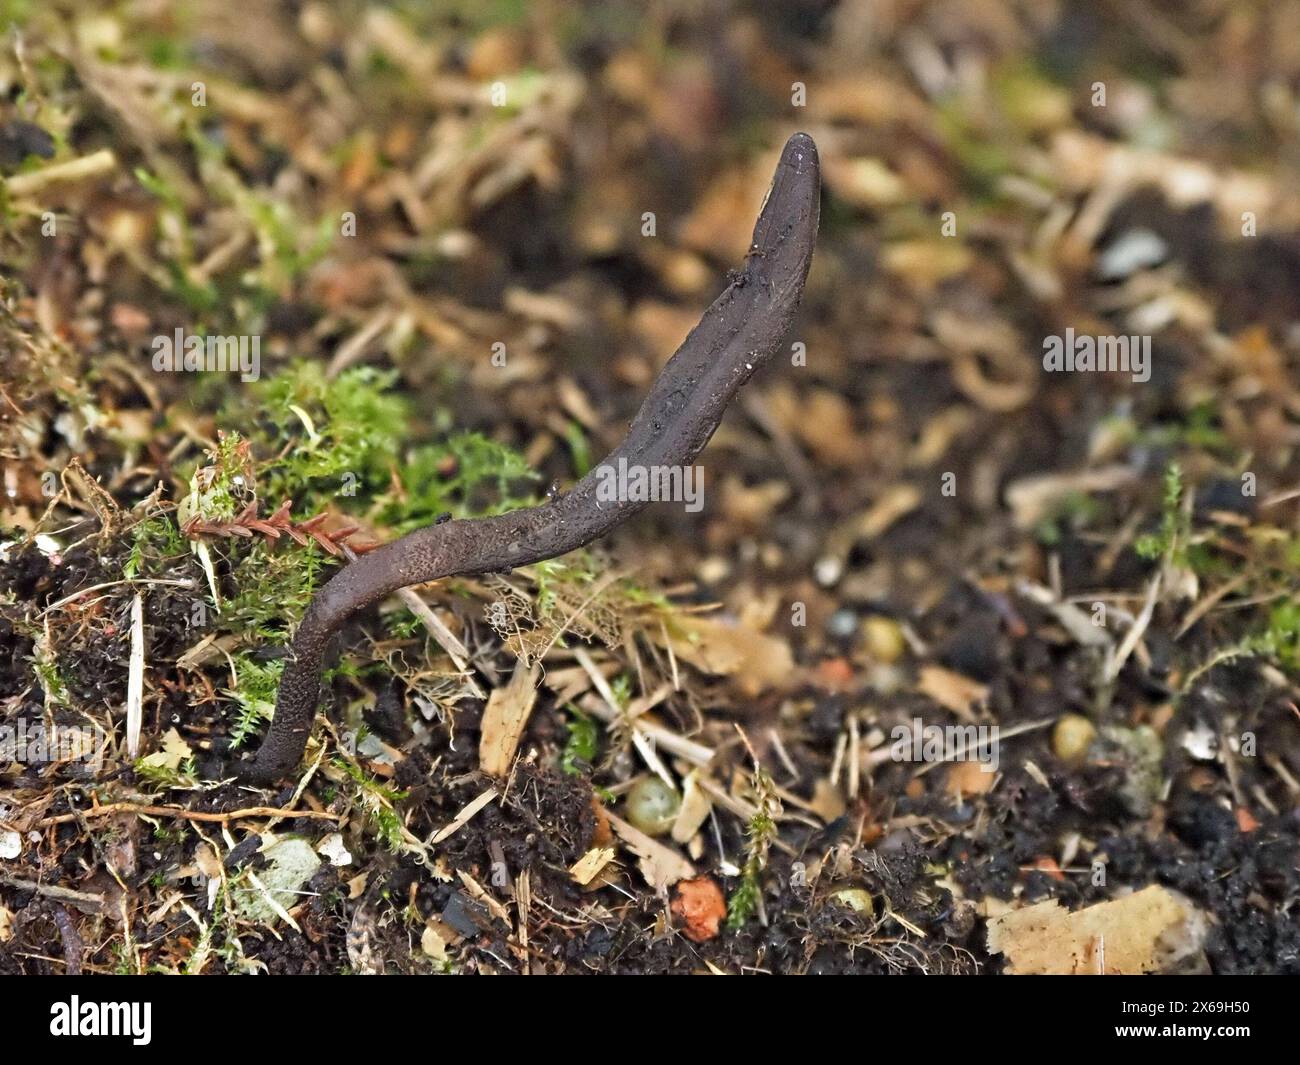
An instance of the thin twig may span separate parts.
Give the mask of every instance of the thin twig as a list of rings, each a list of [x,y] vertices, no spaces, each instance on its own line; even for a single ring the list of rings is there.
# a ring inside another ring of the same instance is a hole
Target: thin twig
[[[111,150],[104,149],[89,155],[62,163],[52,165],[33,172],[11,176],[4,180],[9,197],[14,199],[39,192],[49,185],[64,182],[73,182],[104,175],[116,169],[118,161]]]
[[[120,802],[93,807],[87,810],[57,815],[43,819],[34,825],[38,829],[71,822],[86,818],[95,818],[117,814],[134,814],[141,816],[174,817],[191,821],[226,823],[244,818],[257,817],[307,818],[340,821],[344,815],[322,811],[296,810],[262,806],[250,807],[224,813],[187,810],[179,807],[146,805],[128,802]]]

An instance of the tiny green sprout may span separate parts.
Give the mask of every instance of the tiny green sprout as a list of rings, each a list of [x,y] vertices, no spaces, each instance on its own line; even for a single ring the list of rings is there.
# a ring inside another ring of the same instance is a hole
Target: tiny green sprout
[[[571,421],[566,428],[565,441],[571,452],[575,476],[580,478],[586,475],[592,467],[592,456],[589,442],[580,424],[575,421]]]
[[[1171,463],[1165,474],[1161,527],[1158,532],[1140,537],[1134,546],[1137,555],[1148,560],[1166,558],[1178,565],[1183,563],[1190,533],[1189,522],[1182,508],[1184,490],[1181,467],[1176,463]]]
[[[357,797],[380,841],[391,851],[400,852],[408,846],[403,822],[393,805],[408,798],[409,792],[387,787],[346,757],[339,757],[334,760],[334,765],[343,771],[357,788]]]
[[[741,882],[728,901],[727,927],[733,931],[741,930],[758,909],[761,898],[761,876],[767,864],[768,852],[777,835],[777,819],[782,808],[770,776],[764,768],[755,761],[755,769],[751,779],[756,810],[749,823],[747,835],[746,859],[741,875]]]
[[[153,564],[163,559],[184,555],[185,543],[175,523],[167,517],[159,515],[140,522],[131,530],[132,540],[130,551],[123,569],[124,577],[132,579],[151,569]]]

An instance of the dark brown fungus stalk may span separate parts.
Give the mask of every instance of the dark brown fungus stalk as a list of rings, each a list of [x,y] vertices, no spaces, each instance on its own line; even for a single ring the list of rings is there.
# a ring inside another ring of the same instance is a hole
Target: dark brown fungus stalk
[[[301,759],[316,710],[326,647],[350,616],[404,587],[446,577],[506,570],[565,554],[603,536],[642,509],[644,501],[607,501],[599,491],[605,467],[683,467],[692,463],[710,439],[735,393],[777,350],[796,313],[810,264],[818,229],[820,181],[817,150],[811,138],[801,132],[786,142],[743,267],[662,371],[619,446],[571,489],[539,506],[484,518],[443,522],[414,531],[351,562],[316,594],[293,639],[269,732],[247,773],[252,780],[270,783],[294,769]]]

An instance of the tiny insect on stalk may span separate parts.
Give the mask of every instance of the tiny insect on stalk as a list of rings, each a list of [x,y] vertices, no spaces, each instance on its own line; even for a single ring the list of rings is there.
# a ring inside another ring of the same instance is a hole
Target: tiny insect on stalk
[[[245,775],[266,784],[290,772],[302,758],[318,701],[326,649],[332,636],[357,612],[408,586],[453,576],[504,571],[566,554],[610,532],[642,509],[647,502],[632,499],[611,501],[600,496],[601,469],[619,466],[683,467],[693,462],[711,438],[736,392],[777,350],[796,313],[811,262],[819,221],[820,172],[816,147],[809,135],[798,133],[784,147],[743,266],[662,371],[619,446],[568,491],[540,505],[485,518],[448,521],[421,528],[372,551],[349,564],[316,594],[293,638],[269,732]]]

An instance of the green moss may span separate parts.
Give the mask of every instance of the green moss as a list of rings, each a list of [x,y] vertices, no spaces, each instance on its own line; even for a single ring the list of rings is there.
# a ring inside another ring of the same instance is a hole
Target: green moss
[[[570,775],[582,775],[588,772],[595,761],[598,751],[598,729],[595,721],[569,703],[565,708],[570,715],[566,723],[568,738],[560,760],[560,766],[563,772]]]
[[[231,396],[220,414],[220,424],[245,427],[252,452],[261,459],[248,471],[266,513],[284,499],[293,500],[295,517],[318,513],[330,506],[364,515],[401,533],[432,523],[445,513],[466,517],[503,512],[536,502],[536,497],[519,487],[538,478],[518,452],[477,432],[459,432],[439,442],[411,448],[406,444],[413,413],[412,402],[394,390],[397,373],[356,366],[330,379],[318,363],[299,362]]]
[[[189,477],[190,493],[180,504],[177,515],[178,524],[183,527],[195,516],[214,523],[231,521],[255,496],[256,486],[250,447],[238,432],[219,433],[217,448],[206,456],[207,464],[196,467]]]
[[[124,578],[131,579],[149,573],[159,572],[162,562],[184,555],[187,550],[187,545],[174,521],[165,516],[157,516],[138,523],[131,531],[131,547],[123,571]]]
[[[67,684],[57,661],[38,655],[33,662],[33,669],[37,676],[47,700],[54,705],[67,705],[69,701]]]
[[[1282,667],[1294,673],[1300,673],[1300,598],[1293,596],[1271,608],[1267,625],[1263,631],[1247,640],[1243,649],[1248,653],[1267,655],[1275,658]]]
[[[1065,530],[1082,530],[1099,517],[1102,509],[1100,503],[1094,498],[1082,492],[1074,492],[1067,495],[1055,509],[1050,517],[1043,519],[1035,529],[1035,537],[1046,546],[1055,546],[1060,543],[1065,534]]]
[[[242,746],[263,724],[269,721],[275,706],[275,698],[285,661],[260,662],[247,655],[239,655],[234,660],[236,687],[227,693],[233,697],[238,705],[238,718],[231,730],[231,745],[235,748]]]
[[[163,791],[172,788],[192,786],[196,778],[196,767],[193,757],[187,758],[174,768],[145,756],[137,759],[132,767],[139,782],[157,791]]]
[[[256,454],[271,456],[258,467],[258,480],[268,505],[289,497],[305,510],[318,511],[336,498],[343,502],[358,495],[364,498],[386,484],[406,431],[410,409],[407,402],[391,390],[397,373],[356,366],[329,380],[319,363],[299,362],[284,371],[259,381],[222,414],[225,421],[257,425],[250,433]]]
[[[781,809],[771,777],[761,765],[756,764],[751,781],[755,796],[756,812],[750,820],[747,831],[746,861],[742,869],[741,881],[728,900],[727,927],[734,931],[741,929],[757,911],[761,897],[761,876],[767,864],[768,852],[777,835],[776,817]]]
[[[356,786],[359,803],[365,809],[370,823],[382,843],[392,851],[402,851],[407,845],[401,819],[393,805],[408,798],[410,793],[381,785],[372,775],[366,773],[350,760],[338,757],[333,763],[346,774]]]
[[[535,564],[530,568],[535,588],[535,606],[536,616],[539,621],[554,620],[563,588],[591,585],[601,574],[601,568],[592,554],[584,549],[559,558],[544,560]]]
[[[1168,558],[1174,565],[1187,566],[1186,550],[1190,534],[1190,522],[1183,509],[1183,483],[1181,467],[1176,463],[1171,463],[1166,472],[1161,524],[1158,532],[1139,537],[1134,546],[1139,557],[1149,560]]]
[[[592,456],[589,442],[580,424],[575,421],[570,421],[566,428],[565,441],[571,452],[575,476],[579,479],[586,475],[592,467]]]
[[[313,543],[301,549],[291,543],[255,542],[232,567],[230,577],[236,590],[223,606],[221,626],[231,631],[249,634],[260,641],[276,641],[286,637],[288,628],[302,617],[312,597],[334,562]]]
[[[1214,403],[1208,401],[1197,404],[1178,420],[1164,423],[1135,433],[1134,438],[1150,448],[1172,449],[1183,448],[1203,450],[1228,459],[1231,451],[1230,443],[1221,426],[1220,419]]]
[[[519,484],[537,480],[538,476],[516,451],[477,432],[466,432],[451,437],[444,442],[415,449],[399,471],[401,493],[387,493],[379,509],[379,520],[403,533],[434,522],[445,512],[459,518],[499,513],[530,505],[537,501],[533,495],[520,492]]]

